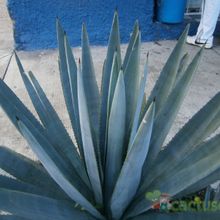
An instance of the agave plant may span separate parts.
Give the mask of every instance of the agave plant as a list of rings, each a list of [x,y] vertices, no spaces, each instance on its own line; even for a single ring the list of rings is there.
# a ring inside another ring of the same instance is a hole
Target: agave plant
[[[147,195],[155,191],[168,194],[172,201],[202,189],[219,178],[220,170],[220,135],[207,139],[220,125],[220,93],[216,94],[206,105],[187,122],[170,142],[164,148],[164,141],[174,121],[196,71],[203,49],[198,52],[188,66],[188,60],[189,56],[183,52],[185,41],[189,27],[183,32],[162,71],[149,97],[146,100],[145,87],[148,71],[147,60],[142,74],[139,69],[141,40],[141,32],[136,21],[124,59],[121,58],[118,16],[116,11],[114,17],[109,40],[107,55],[103,67],[103,75],[100,94],[97,84],[85,24],[82,28],[82,56],[80,62],[76,64],[68,39],[57,19],[57,32],[59,48],[59,64],[62,87],[66,105],[76,141],[71,139],[55,110],[46,96],[42,88],[32,72],[26,73],[17,55],[15,55],[22,79],[40,119],[36,119],[7,85],[1,79],[0,84],[0,104],[14,125],[27,141],[41,163],[32,160],[5,147],[0,146],[0,167],[11,176],[0,175],[0,209],[12,215],[1,215],[1,219],[23,219],[60,220],[75,219],[79,220],[106,219],[135,219],[184,219],[188,217],[192,219],[199,219],[218,218],[219,214],[206,212],[163,213],[151,209],[155,201],[151,201]]]

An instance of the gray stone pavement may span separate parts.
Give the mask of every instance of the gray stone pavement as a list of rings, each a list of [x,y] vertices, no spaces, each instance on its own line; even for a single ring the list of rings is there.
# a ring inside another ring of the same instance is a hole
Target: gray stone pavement
[[[174,135],[183,124],[211,98],[220,90],[220,47],[217,41],[218,46],[216,46],[211,50],[206,50],[199,67],[197,76],[194,80],[170,133],[167,141]],[[26,70],[32,70],[36,75],[48,96],[70,133],[72,134],[68,117],[64,105],[59,78],[57,62],[57,50],[44,50],[46,51],[24,52],[20,52],[18,53]],[[147,54],[149,51],[149,69],[150,71],[146,88],[146,92],[148,95],[157,78],[159,73],[167,59],[176,42],[177,41],[161,41],[159,42],[148,42],[142,44],[141,55],[141,69],[143,69],[143,65]],[[0,76],[2,77],[11,53],[14,47],[13,42],[12,22],[9,17],[6,8],[6,0],[0,0]],[[0,145],[5,145],[19,152],[29,156],[34,157],[26,143],[7,118],[1,108],[0,111]],[[32,105],[20,77],[14,58],[13,58],[6,76],[5,81],[28,107],[35,113]],[[92,48],[92,53],[97,77],[98,85],[100,85],[101,77],[101,71],[104,58],[106,55],[106,47],[101,47],[97,46]],[[199,48],[186,45],[186,49],[192,58],[198,50]],[[73,48],[76,59],[80,57],[80,48]],[[124,54],[127,45],[122,45],[122,53]]]

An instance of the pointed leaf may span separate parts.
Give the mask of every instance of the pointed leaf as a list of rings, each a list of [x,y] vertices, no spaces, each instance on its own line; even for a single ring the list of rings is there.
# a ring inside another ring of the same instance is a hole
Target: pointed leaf
[[[220,168],[220,160],[219,162],[220,150],[219,146],[220,140],[220,135],[218,135],[207,143],[207,146],[206,143],[200,147],[201,150],[200,152],[196,150],[193,154],[188,157],[185,162],[185,168],[184,166],[180,164],[180,168],[179,171],[172,175],[170,175],[163,179],[161,181],[158,185],[162,186],[158,188],[162,190],[162,192],[166,192],[172,196],[175,195],[193,184],[194,184],[205,177],[209,175]],[[208,154],[201,151],[206,149],[208,152],[210,153]],[[209,147],[211,148],[209,152],[209,150]]]
[[[0,168],[11,175],[24,182],[40,187],[49,191],[51,189],[59,191],[58,186],[54,181],[48,174],[44,168],[38,163],[24,156],[13,151],[8,148],[1,146],[0,147]]]
[[[0,95],[0,101],[2,106],[4,110],[7,114],[10,120],[17,125],[18,129],[22,134],[24,136],[23,130],[22,132],[18,123],[18,117],[28,126],[31,131],[35,134],[36,138],[41,144],[40,146],[53,158],[55,157],[56,162],[61,169],[65,171],[66,175],[73,186],[77,188],[80,192],[82,194],[87,198],[91,200],[93,199],[92,195],[88,188],[75,172],[74,170],[69,171],[69,167],[67,165],[66,161],[55,151],[54,146],[53,146],[45,133],[44,129],[41,127],[39,125],[37,129],[28,118],[23,114],[16,109],[5,97]],[[54,177],[49,173],[52,178],[54,179]]]
[[[140,183],[141,177],[142,167],[146,158],[148,151],[151,135],[153,125],[155,106],[153,102],[144,118],[142,122],[132,145],[131,149],[128,153],[122,168],[120,175],[118,179],[112,196],[111,203],[111,207],[113,219],[120,219],[124,211],[135,195],[136,192]]]
[[[72,125],[74,132],[75,137],[77,142],[81,157],[83,158],[82,140],[80,128],[79,115],[78,104],[77,85],[77,68],[75,60],[73,55],[72,50],[67,37],[68,36],[64,35],[65,50],[66,54],[68,71],[69,80],[70,82],[71,96],[73,107],[73,112],[71,112],[72,124]]]
[[[115,90],[118,78],[120,70],[120,66],[118,64],[118,60],[117,56],[118,58],[117,50],[114,55],[112,66],[111,74],[110,79],[109,87],[108,104],[108,112],[107,116],[109,119],[112,103],[112,102]]]
[[[125,93],[125,89],[123,72],[120,71],[116,86],[112,103],[112,106],[109,119],[108,135],[107,150],[106,160],[105,175],[105,186],[106,200],[109,202],[112,193],[117,179],[121,169],[123,161],[122,162],[123,156],[123,148],[125,129],[126,102]]]
[[[88,108],[86,100],[85,92],[83,82],[82,75],[80,67],[79,66],[79,70],[77,80],[78,95],[79,113],[80,118],[81,130],[83,146],[85,160],[87,171],[91,184],[95,197],[96,201],[98,204],[102,204],[103,200],[102,195],[102,190],[100,177],[98,164],[95,152],[94,145],[89,117]]]
[[[141,76],[139,68],[140,62],[140,53],[141,37],[141,33],[139,32],[136,37],[134,45],[132,49],[126,69],[124,71],[126,94],[126,105],[127,109],[126,116],[126,126],[127,130],[126,133],[126,137],[129,137],[130,133],[130,131],[133,121],[136,108],[139,90],[140,86],[140,82]],[[128,144],[127,142],[126,145]]]
[[[15,102],[11,103],[11,101],[15,100],[17,101],[17,97],[14,95],[12,95],[10,100],[5,97],[4,96],[4,92],[2,95],[2,90],[0,90],[0,102],[2,107],[7,114],[9,118],[15,125],[22,134],[23,136],[23,132],[21,132],[20,127],[17,120],[18,117],[24,122],[30,126],[32,131],[35,131],[35,134],[40,142],[41,141],[47,142],[42,144],[44,148],[48,152],[49,152],[52,157],[55,155],[56,156],[58,160],[56,162],[60,165],[61,165],[67,169],[69,169],[66,167],[66,163],[54,150],[54,148],[49,141],[50,141],[47,136],[44,129],[42,127],[36,120],[33,116],[29,119],[23,111],[21,111],[23,107],[25,109],[22,103],[21,102]],[[81,180],[80,182],[80,178],[71,178],[76,175],[73,169],[72,172],[67,172],[69,177],[84,195],[91,199],[91,195],[86,186]],[[9,90],[5,90],[6,93]],[[27,110],[27,115],[29,116],[28,112]],[[16,104],[15,103],[17,104],[17,106],[12,104]]]
[[[173,167],[189,155],[189,154],[196,145],[200,143],[205,139],[220,126],[220,92],[219,92],[183,126],[183,127],[175,136],[165,148],[165,150],[161,151],[158,156],[150,172],[146,175],[144,183],[139,193],[143,192],[152,181],[154,179],[160,175],[166,170],[170,167]]]
[[[46,144],[43,144],[43,147],[53,155],[55,154],[60,159],[57,162],[63,165],[67,171],[68,174],[70,179],[72,180],[72,184],[74,184],[77,189],[84,195],[92,200],[92,196],[91,193],[88,188],[78,175],[72,168],[70,172],[70,170],[69,166],[65,159],[64,159],[59,155],[57,155],[57,150],[56,152],[53,145],[51,142],[50,138],[48,138],[47,134],[42,126],[37,122],[33,116],[30,120],[19,107],[23,107],[21,103],[17,106],[10,102],[14,99],[10,99],[4,96],[4,94],[1,94],[1,90],[0,92],[0,102],[3,109],[5,111],[9,118],[15,125],[21,133],[23,135],[18,124],[18,122],[17,118],[19,118],[24,122],[30,126],[33,130],[37,132],[37,136],[41,142],[41,139],[45,140],[48,145],[49,143],[49,148],[46,147]],[[14,98],[13,95],[12,98]],[[35,122],[34,124],[32,123]]]
[[[101,148],[103,148],[103,156],[104,160],[103,163],[106,162],[107,145],[108,139],[108,133],[109,119],[112,103],[113,98],[115,90],[116,84],[117,82],[120,69],[120,67],[118,65],[118,57],[117,52],[116,50],[114,56],[113,60],[111,73],[110,77],[109,90],[108,98],[107,109],[107,115],[106,126],[106,130],[105,145]],[[103,169],[105,169],[105,164],[103,164]]]
[[[145,100],[145,96],[144,98],[145,92],[144,94],[146,83],[148,71],[147,63],[146,63],[144,68],[144,72],[141,79],[139,93],[137,101],[137,106],[135,111],[133,123],[129,140],[128,152],[130,150],[134,139],[137,131],[138,129],[140,117],[141,112],[142,108],[143,101]]]
[[[56,24],[57,34],[59,53],[59,60],[60,76],[62,87],[66,105],[70,119],[72,124],[74,124],[74,111],[72,98],[70,84],[68,70],[66,56],[65,49],[64,36],[65,34],[62,28],[59,20],[57,18]],[[74,128],[74,125],[73,126]]]
[[[177,73],[176,78],[176,80],[174,86],[175,88],[175,86],[178,82],[180,78],[181,79],[186,70],[189,59],[189,54],[187,53],[185,54],[183,54],[185,55],[181,58]]]
[[[184,159],[178,164],[175,164],[174,168],[173,166],[162,174],[159,178],[160,178],[160,181],[164,179],[162,178],[168,178],[165,176],[170,176],[175,174],[176,173],[187,167],[189,167],[200,160],[201,160],[213,152],[216,152],[218,149],[220,141],[220,134],[217,135],[207,141],[204,142],[200,144],[190,151],[189,156],[188,156]]]
[[[185,168],[188,167],[192,166],[192,165],[205,157],[211,153],[209,152],[215,152],[219,146],[220,140],[220,133],[212,138],[200,144],[195,148],[191,150],[191,154],[190,152],[189,155],[178,164],[171,167],[167,170],[159,177],[160,181],[164,181],[162,180],[169,177],[166,176],[171,176]],[[191,186],[187,187],[190,189],[191,187],[191,190],[196,187],[201,187],[200,183],[201,184],[206,184],[204,183],[208,181],[207,177],[206,177],[198,182],[201,182],[199,183],[197,182]],[[210,182],[213,177],[214,177],[212,173],[210,174],[209,175],[209,184],[207,182],[207,185],[203,185],[203,188],[207,187],[210,184],[218,180],[219,176],[215,176],[215,180],[212,180],[212,182]],[[214,172],[216,174],[220,171],[218,170]],[[201,188],[197,188],[197,190],[203,189]]]
[[[7,97],[7,100],[10,100],[16,108],[16,109],[22,113],[22,115],[25,115],[28,119],[32,121],[32,123],[36,128],[41,129],[42,129],[42,127],[38,120],[35,117],[27,108],[19,99],[13,92],[6,84],[3,80],[0,80],[0,102],[1,106],[5,111],[3,104],[3,97]],[[11,117],[13,118],[10,118],[15,127],[19,130],[18,126],[17,125],[17,121],[15,117]],[[7,111],[6,113],[8,114]]]
[[[70,57],[71,55],[70,51],[65,50],[65,46],[67,50],[67,47],[68,43],[66,37],[66,35],[64,31],[61,26],[60,21],[57,19],[56,23],[57,35],[59,50],[59,61],[58,59],[59,66],[61,83],[65,101],[67,109],[70,119],[73,130],[76,131],[79,127],[78,120],[79,122],[78,115],[78,108],[76,98],[77,100],[76,91],[76,73],[76,69],[74,65],[73,57]],[[80,133],[76,132],[75,133],[79,146],[79,150],[82,150],[81,144],[82,144]],[[67,71],[72,71],[70,72]]]
[[[177,164],[172,165],[172,166],[161,174],[161,175],[150,185],[155,186],[161,183],[158,182],[165,182],[169,181],[172,177],[173,176],[185,169],[192,167],[193,167],[193,165],[202,160],[214,152],[218,152],[219,145],[220,141],[220,134],[200,144],[190,152],[188,156]],[[192,185],[196,184],[199,181],[195,181]],[[185,178],[181,176],[180,176],[179,178]]]
[[[17,63],[19,70],[21,76],[27,91],[29,95],[37,113],[40,118],[41,122],[45,125],[47,124],[49,120],[48,118],[49,116],[46,111],[46,107],[42,102],[39,97],[34,87],[27,76],[21,63],[19,58],[17,54],[15,52],[15,59]]]
[[[99,104],[99,95],[98,86],[96,81],[94,67],[90,50],[89,43],[88,35],[86,29],[85,24],[83,24],[82,29],[82,73],[83,83],[85,90],[85,94],[88,107],[91,124],[95,132],[96,137],[98,134],[98,125],[97,120],[98,122]]]
[[[213,184],[215,182],[219,180],[220,174],[220,167],[219,169],[215,171],[209,175],[197,182],[189,187],[188,187],[181,192],[176,195],[175,198],[180,198],[184,196],[189,195],[193,193],[197,192],[205,188],[211,184]]]
[[[104,70],[102,78],[101,96],[100,115],[100,123],[99,138],[100,144],[99,142],[100,152],[102,157],[103,165],[104,163],[104,155],[105,147],[106,139],[105,141],[106,135],[106,125],[107,115],[108,96],[109,88],[110,76],[112,68],[113,59],[115,51],[117,51],[118,55],[118,65],[121,66],[121,59],[120,40],[119,27],[118,14],[119,13],[115,12],[111,29],[110,37],[109,38],[107,54],[104,67],[103,70]]]
[[[89,182],[84,165],[78,153],[76,148],[71,139],[59,117],[53,107],[50,103],[41,87],[40,86],[38,82],[32,73],[30,71],[30,77],[40,99],[45,106],[48,117],[50,121],[45,125],[50,137],[54,140],[53,145],[58,147],[55,149],[62,155],[65,160],[69,159],[70,162],[75,169],[77,173],[87,185],[88,186],[90,186]]]
[[[18,123],[21,131],[28,142],[32,149],[38,157],[44,166],[45,168],[51,176],[57,183],[66,193],[67,195],[77,203],[78,203],[94,216],[98,218],[98,219],[102,219],[101,215],[91,204],[74,186],[71,182],[70,175],[64,164],[57,153],[54,151],[52,146],[47,141],[36,129],[26,122],[25,125],[23,122],[19,121]],[[83,188],[84,191],[87,188]]]
[[[38,219],[45,220],[54,219],[58,220],[75,219],[83,220],[88,219],[95,219],[92,217],[84,211],[77,210],[71,204],[64,201],[60,201],[45,197],[33,195],[34,194],[23,193],[15,191],[10,190],[0,189],[0,209],[28,219],[35,220],[40,220]]]
[[[70,164],[71,169],[75,168],[75,170],[78,174],[85,182],[89,187],[89,182],[87,176],[84,165],[77,151],[77,150],[65,128],[58,115],[46,96],[38,81],[34,76],[32,72],[29,72],[29,77],[30,75],[31,82],[25,73],[21,63],[18,57],[15,52],[16,61],[19,67],[20,73],[26,88],[33,104],[51,140],[51,141],[56,149],[65,160],[73,165],[73,168]]]
[[[66,198],[64,192],[61,198],[61,196],[57,196],[55,192],[51,189],[47,188],[46,190],[42,188],[26,183],[20,181],[9,177],[7,176],[0,175],[0,188],[9,189],[7,190],[12,190],[29,193],[37,195],[40,195],[57,199],[67,199],[67,196]]]
[[[122,69],[125,70],[129,61],[130,56],[136,40],[137,36],[139,32],[139,24],[137,20],[136,19],[135,25],[134,25],[132,34],[130,39],[129,42],[126,52],[123,63]]]
[[[167,99],[172,89],[175,82],[176,76],[178,69],[180,61],[182,55],[183,47],[184,46],[187,35],[188,35],[189,25],[188,25],[180,37],[174,49],[168,59],[160,74],[160,75],[148,99],[147,104],[144,109],[147,110],[150,104],[156,96],[156,117],[158,113],[159,113],[160,109],[163,105]]]
[[[190,65],[188,67],[184,74],[175,87],[172,91],[163,107],[162,107],[160,112],[156,117],[153,130],[152,137],[150,145],[149,153],[146,160],[144,167],[143,176],[145,177],[146,173],[147,173],[149,168],[153,163],[155,160],[162,147],[162,145],[175,119],[181,105],[191,83],[193,78],[195,75],[199,62],[200,61],[203,49],[201,49],[194,58]]]
[[[99,122],[98,124],[99,116],[99,104],[100,100],[97,82],[96,81],[94,67],[90,50],[89,43],[88,35],[86,29],[85,24],[83,24],[82,29],[82,38],[81,36],[82,42],[82,76],[84,89],[88,111],[93,142],[97,160],[98,162],[99,170],[101,170],[101,159],[100,150],[98,144],[99,130]]]
[[[172,197],[176,195],[189,187],[199,181],[203,179],[214,172],[220,169],[220,163],[219,159],[220,155],[220,150],[219,145],[220,139],[220,135],[216,136],[216,137],[209,141],[207,145],[206,144],[201,146],[201,152],[197,151],[197,150],[184,161],[182,162],[185,164],[179,164],[180,169],[177,168],[177,172],[172,172],[160,177],[156,180],[146,189],[150,192],[154,191],[155,189],[160,190],[161,193],[166,193]],[[138,215],[150,209],[151,207],[151,202],[144,197],[146,196],[142,196],[138,200],[134,201],[129,217]],[[207,151],[202,151],[205,147]],[[211,151],[208,150],[211,145]],[[205,152],[209,151],[209,154],[205,153]]]

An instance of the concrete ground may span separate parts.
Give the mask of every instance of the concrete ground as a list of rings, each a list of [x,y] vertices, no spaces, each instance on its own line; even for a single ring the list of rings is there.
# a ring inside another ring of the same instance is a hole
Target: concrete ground
[[[220,47],[218,43],[212,50],[206,50],[198,70],[198,73],[181,108],[175,123],[169,135],[168,139],[170,139],[189,118],[195,113],[211,98],[220,90]],[[57,50],[49,50],[45,51],[25,52],[18,53],[23,64],[26,70],[32,70],[36,75],[51,101],[67,128],[71,132],[70,125],[64,104],[59,78],[57,60],[58,55]],[[158,42],[148,42],[142,44],[141,55],[141,68],[142,68],[148,51],[150,53],[149,62],[149,68],[150,72],[146,89],[147,95],[150,92],[161,70],[176,42],[177,41],[162,41]],[[0,76],[2,77],[11,53],[14,47],[13,42],[12,22],[9,17],[6,8],[6,0],[0,0]],[[0,145],[7,146],[19,152],[31,157],[34,157],[26,142],[16,130],[10,122],[4,112],[0,108]],[[32,105],[20,77],[17,66],[13,58],[4,81],[9,85],[22,101],[34,112]],[[104,58],[106,55],[106,47],[100,47],[91,47],[98,83],[100,86],[101,76],[101,71]],[[198,48],[186,45],[186,49],[192,58],[198,50]],[[73,48],[76,59],[80,57],[80,48]],[[127,46],[128,45],[122,45],[123,54]]]

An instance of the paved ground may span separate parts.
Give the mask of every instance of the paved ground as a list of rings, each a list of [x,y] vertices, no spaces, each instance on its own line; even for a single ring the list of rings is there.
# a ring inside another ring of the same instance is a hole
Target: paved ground
[[[199,109],[212,97],[220,90],[220,46],[216,46],[213,50],[206,50],[198,71],[197,77],[193,82],[190,90],[179,113],[176,121],[170,133],[169,138],[174,135],[183,124]],[[46,50],[48,51],[25,52],[19,52],[19,55],[26,70],[32,70],[36,75],[65,124],[68,129],[70,128],[66,111],[63,107],[63,99],[60,86],[57,62],[57,50]],[[148,94],[155,82],[161,69],[169,55],[176,42],[174,41],[163,41],[159,42],[142,43],[141,62],[142,69],[147,52],[150,52],[149,65],[150,73],[146,90]],[[12,22],[7,13],[5,4],[6,0],[0,0],[0,76],[3,75],[11,52],[13,48]],[[4,145],[14,149],[31,157],[33,156],[26,143],[9,121],[1,108],[0,111],[0,145]],[[33,108],[25,90],[16,65],[13,58],[8,71],[5,80],[7,83],[20,98],[26,103],[29,108],[33,110]],[[106,47],[92,47],[92,52],[99,86],[100,84],[102,64],[106,53]],[[187,45],[185,50],[189,52],[191,59],[198,49]],[[76,59],[80,57],[80,48],[73,48]],[[127,45],[122,45],[123,53]]]

